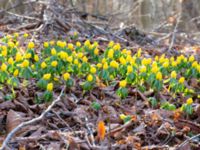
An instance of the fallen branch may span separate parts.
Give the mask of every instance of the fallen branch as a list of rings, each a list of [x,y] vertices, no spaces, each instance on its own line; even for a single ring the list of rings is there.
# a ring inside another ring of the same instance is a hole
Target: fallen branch
[[[63,87],[63,88],[60,94],[57,98],[57,99],[53,101],[51,105],[49,105],[47,109],[38,117],[28,121],[24,122],[20,124],[16,127],[8,134],[1,147],[0,146],[0,150],[4,150],[7,146],[8,143],[15,134],[17,132],[24,127],[28,125],[30,125],[39,121],[43,119],[48,112],[55,106],[55,104],[61,100],[61,97],[66,87]]]

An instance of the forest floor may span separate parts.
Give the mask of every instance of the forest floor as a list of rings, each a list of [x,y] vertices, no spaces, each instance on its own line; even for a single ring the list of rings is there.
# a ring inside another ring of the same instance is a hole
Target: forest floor
[[[31,18],[25,25],[17,25],[13,23],[1,25],[0,54],[1,65],[0,78],[0,143],[3,149],[18,149],[22,150],[41,149],[111,149],[164,150],[172,149],[187,150],[199,150],[200,116],[200,109],[199,104],[200,96],[199,89],[200,65],[199,58],[200,48],[194,39],[186,42],[177,32],[172,32],[165,37],[156,38],[149,34],[141,31],[133,26],[126,27],[116,31],[107,30],[91,23],[82,18],[75,22],[65,22],[58,18],[50,19],[51,23],[38,20],[34,23],[35,18]],[[171,41],[166,44],[166,40]]]

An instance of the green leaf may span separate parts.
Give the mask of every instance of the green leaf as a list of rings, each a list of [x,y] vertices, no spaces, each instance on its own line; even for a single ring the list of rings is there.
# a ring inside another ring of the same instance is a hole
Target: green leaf
[[[101,105],[97,102],[93,102],[91,105],[92,108],[98,111],[99,110],[101,109]]]

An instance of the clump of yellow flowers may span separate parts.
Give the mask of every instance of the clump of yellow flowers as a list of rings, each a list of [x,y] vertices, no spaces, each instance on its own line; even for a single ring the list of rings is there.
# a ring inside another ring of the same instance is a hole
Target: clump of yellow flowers
[[[135,87],[146,90],[152,89],[156,92],[162,91],[164,86],[168,88],[169,92],[175,94],[186,91],[186,87],[185,84],[193,78],[199,80],[200,74],[200,64],[196,59],[194,55],[187,57],[183,55],[175,57],[167,58],[167,56],[163,55],[152,58],[147,58],[142,55],[143,51],[140,47],[135,54],[131,50],[124,48],[118,43],[110,41],[104,51],[99,46],[98,42],[93,42],[87,39],[83,44],[79,41],[70,42],[62,40],[55,41],[53,40],[42,43],[43,47],[40,54],[36,52],[37,44],[32,41],[28,41],[29,35],[25,33],[23,37],[27,44],[25,51],[22,51],[19,42],[14,42],[19,38],[19,34],[15,33],[14,36],[7,36],[0,40],[8,44],[0,46],[0,58],[2,63],[0,65],[0,82],[4,83],[10,80],[9,84],[22,84],[22,79],[34,79],[37,81],[37,85],[40,89],[45,91],[45,98],[49,100],[52,96],[53,90],[54,89],[61,84],[65,84],[69,88],[80,85],[84,91],[88,91],[98,86],[96,83],[97,80],[108,86],[116,85],[118,89],[115,93],[123,99],[129,95],[129,89]],[[186,105],[191,105],[192,101],[190,98]],[[73,36],[77,37],[78,33]],[[78,80],[81,81],[73,84]]]

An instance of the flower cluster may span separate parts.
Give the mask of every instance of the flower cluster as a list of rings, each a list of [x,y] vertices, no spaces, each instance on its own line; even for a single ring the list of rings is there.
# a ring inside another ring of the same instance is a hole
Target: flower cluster
[[[32,78],[36,79],[38,88],[46,91],[45,95],[46,99],[52,98],[53,89],[57,86],[64,84],[69,88],[75,85],[81,84],[80,85],[85,92],[97,86],[102,87],[102,84],[97,84],[100,82],[107,86],[112,86],[115,82],[118,87],[117,94],[122,98],[129,96],[129,88],[133,87],[141,90],[142,91],[152,89],[156,92],[162,91],[164,86],[168,87],[168,91],[174,94],[187,91],[186,94],[190,93],[185,84],[188,81],[193,78],[199,79],[200,75],[200,64],[192,54],[189,58],[183,55],[176,57],[167,58],[165,55],[157,56],[153,58],[146,58],[141,55],[142,51],[140,48],[135,54],[130,50],[122,49],[120,44],[112,41],[109,42],[105,51],[100,52],[98,43],[87,40],[83,43],[78,42],[72,43],[68,43],[65,41],[47,41],[43,43],[43,48],[39,54],[35,51],[37,46],[34,42],[27,43],[26,51],[22,51],[17,40],[18,36],[7,36],[2,39],[2,42],[7,43],[7,45],[0,46],[0,59],[2,63],[0,67],[0,82],[4,83],[8,81],[13,86],[17,86],[23,82],[21,79],[28,79]],[[82,82],[74,83],[78,77]],[[25,39],[30,35],[24,34]]]

